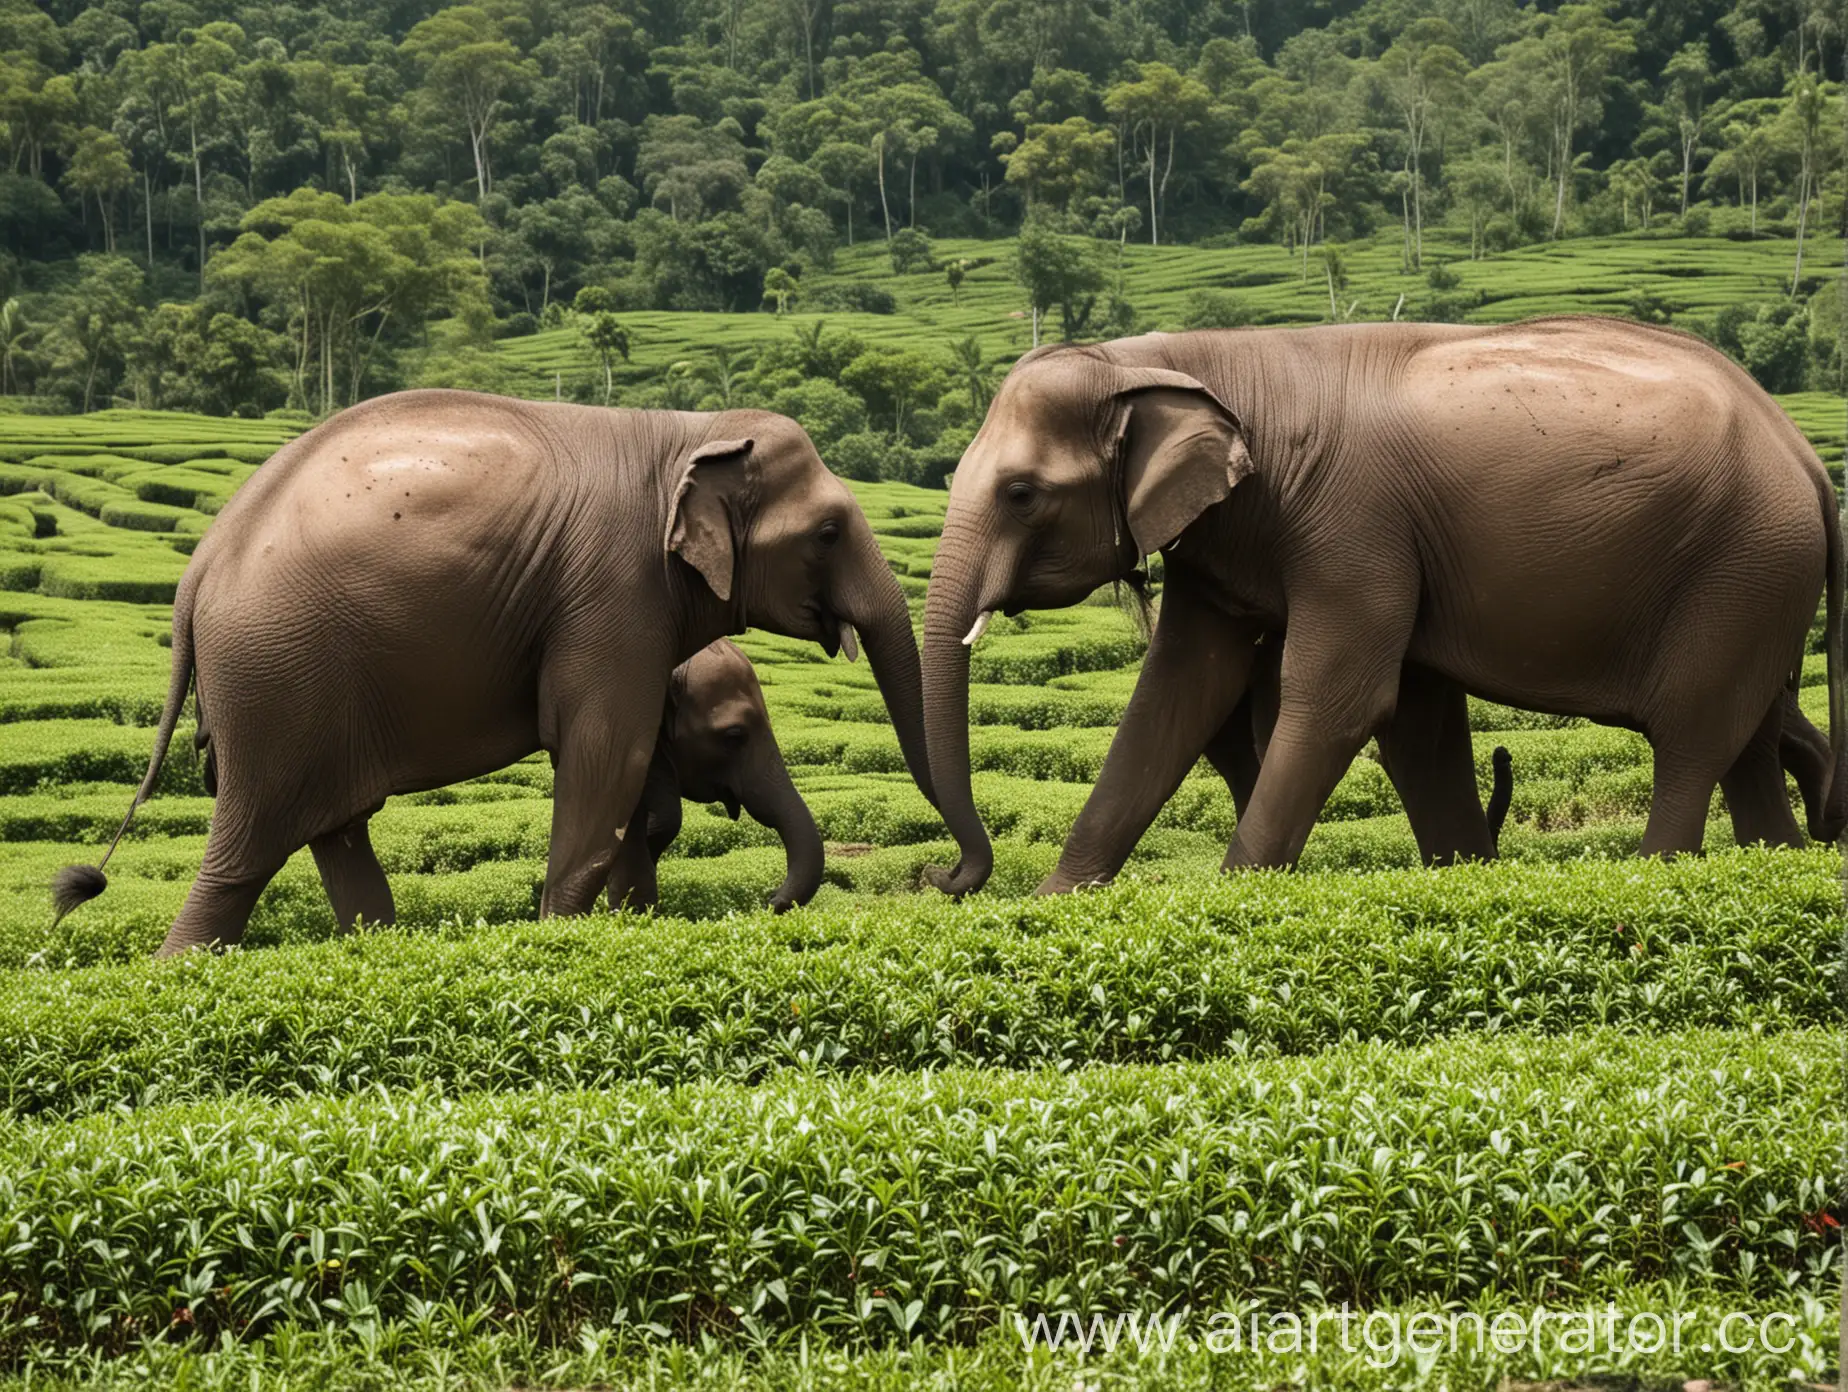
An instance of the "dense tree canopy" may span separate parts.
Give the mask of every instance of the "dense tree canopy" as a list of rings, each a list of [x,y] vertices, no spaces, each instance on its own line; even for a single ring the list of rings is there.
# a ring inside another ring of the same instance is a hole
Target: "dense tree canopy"
[[[130,318],[164,304],[198,307],[160,320],[161,342],[192,344],[225,314],[248,325],[235,350],[301,410],[330,410],[386,383],[391,359],[439,317],[473,329],[552,323],[586,286],[607,294],[606,316],[645,308],[780,312],[802,301],[803,270],[828,265],[836,247],[873,238],[1002,235],[1032,229],[1017,257],[1034,320],[1056,307],[1064,333],[1098,331],[1122,315],[1102,300],[1104,243],[1271,239],[1292,249],[1305,279],[1320,274],[1319,243],[1402,228],[1406,270],[1421,268],[1427,227],[1467,224],[1472,251],[1692,217],[1714,202],[1739,209],[1747,234],[1797,234],[1791,286],[1801,286],[1801,237],[1842,220],[1840,79],[1848,52],[1848,0],[967,0],[478,0],[337,0],[312,6],[255,0],[0,0],[0,303],[19,300],[23,335],[5,373],[78,404],[171,390],[85,326],[81,294],[117,296]],[[867,404],[869,422],[897,431],[911,407],[885,395]],[[200,401],[227,399],[206,373],[188,378]],[[894,263],[917,260],[917,241],[893,246]]]

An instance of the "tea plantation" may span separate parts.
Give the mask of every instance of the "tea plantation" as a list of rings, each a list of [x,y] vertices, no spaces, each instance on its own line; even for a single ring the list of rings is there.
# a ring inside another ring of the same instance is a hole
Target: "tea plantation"
[[[537,922],[552,772],[540,757],[454,788],[394,799],[372,825],[402,920],[395,930],[339,936],[305,851],[265,894],[241,953],[149,962],[197,867],[212,806],[181,741],[111,868],[111,889],[52,929],[46,887],[55,868],[99,854],[143,771],[168,674],[168,604],[191,549],[217,509],[294,426],[114,411],[78,418],[0,416],[0,975],[0,1387],[165,1382],[195,1387],[822,1386],[1486,1386],[1608,1372],[1645,1387],[1701,1378],[1772,1387],[1833,1378],[1843,1219],[1838,852],[1737,851],[1717,797],[1704,859],[1632,862],[1650,792],[1646,745],[1635,735],[1478,703],[1472,711],[1482,780],[1495,743],[1512,749],[1517,788],[1501,864],[1426,872],[1381,767],[1363,756],[1339,786],[1297,875],[1216,876],[1234,816],[1224,785],[1203,766],[1185,783],[1116,887],[1072,899],[1030,901],[1101,763],[1143,649],[1134,622],[1107,594],[1073,610],[997,620],[974,658],[976,796],[998,845],[991,889],[959,906],[916,886],[954,848],[906,774],[870,673],[801,643],[748,634],[784,752],[829,844],[827,883],[811,908],[775,919],[759,910],[783,869],[773,833],[696,807],[662,873],[662,916]],[[1682,1348],[1477,1347],[1390,1363],[1366,1345],[1023,1353],[1017,1314],[1179,1315],[1196,1335],[1213,1315],[1334,1307],[1390,1312],[1569,1310],[1687,1316]],[[945,494],[875,483],[855,487],[919,616]],[[1728,1312],[1789,1316],[1770,1348],[1723,1350],[1714,1329]],[[1787,402],[1834,464],[1841,457],[1840,403]],[[1509,308],[1526,313],[1551,293],[1540,251]],[[1160,272],[1185,287],[1215,253],[1177,252]],[[1811,658],[1803,706],[1826,725],[1821,657]]]

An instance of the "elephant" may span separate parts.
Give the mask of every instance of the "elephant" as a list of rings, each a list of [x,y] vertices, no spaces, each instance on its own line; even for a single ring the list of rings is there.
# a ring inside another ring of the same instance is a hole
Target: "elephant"
[[[939,808],[958,843],[959,864],[931,880],[954,894],[980,887],[993,854],[969,791],[967,710],[968,650],[992,612],[1070,605],[1160,552],[1167,581],[1144,668],[1095,786],[1042,893],[1108,880],[1246,692],[1262,634],[1283,634],[1275,731],[1223,868],[1293,866],[1327,796],[1364,740],[1392,724],[1407,663],[1470,695],[1640,730],[1653,747],[1653,799],[1640,850],[1656,856],[1699,850],[1713,785],[1725,789],[1740,840],[1800,844],[1780,765],[1801,753],[1813,832],[1832,840],[1848,822],[1841,625],[1842,551],[1837,499],[1824,467],[1795,425],[1744,371],[1691,334],[1616,320],[1571,315],[1492,327],[1401,323],[1161,334],[1029,352],[1006,378],[957,470],[926,602],[924,681],[929,758]],[[1830,732],[1825,746],[1788,727],[1802,655],[1820,594],[1825,600]]]
[[[674,668],[716,639],[752,625],[850,654],[863,642],[909,768],[930,800],[918,658],[905,597],[854,497],[793,420],[755,409],[705,413],[580,407],[434,389],[383,396],[342,412],[283,447],[228,503],[199,544],[178,585],[173,615],[172,672],[149,766],[111,851],[152,787],[194,680],[200,733],[217,804],[200,872],[159,953],[238,942],[261,890],[292,852],[307,843],[341,919],[382,917],[389,899],[365,825],[388,796],[474,778],[544,749],[557,768],[541,915],[583,914],[604,888],[647,777]],[[101,864],[60,871],[53,894],[60,915],[105,887]]]
[[[792,782],[772,730],[759,681],[750,660],[734,643],[720,638],[673,671],[659,735],[636,816],[646,833],[623,837],[607,884],[610,909],[647,910],[659,901],[654,867],[681,830],[682,800],[723,804],[734,821],[743,810],[781,835],[787,855],[787,876],[770,901],[777,913],[808,903],[821,884],[824,857],[822,840],[811,813]]]

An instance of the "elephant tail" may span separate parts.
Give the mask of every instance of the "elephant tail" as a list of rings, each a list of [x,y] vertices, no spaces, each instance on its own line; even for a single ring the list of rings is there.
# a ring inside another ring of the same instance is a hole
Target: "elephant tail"
[[[1492,843],[1499,849],[1499,836],[1511,803],[1512,793],[1512,762],[1510,753],[1505,747],[1496,746],[1492,754],[1492,781],[1491,792],[1486,811],[1487,824]]]
[[[194,676],[194,656],[192,640],[192,601],[197,582],[196,565],[183,576],[176,595],[172,626],[172,669],[168,692],[155,735],[154,745],[147,771],[118,830],[97,865],[67,865],[53,876],[51,890],[55,915],[53,927],[74,909],[104,892],[108,883],[104,868],[127,831],[139,806],[152,794]]]
[[[1837,841],[1848,827],[1848,695],[1844,689],[1843,632],[1844,563],[1840,504],[1829,476],[1818,468],[1818,487],[1822,503],[1826,542],[1825,613],[1825,645],[1828,691],[1830,760],[1820,808],[1812,809],[1810,833],[1818,840]],[[1793,682],[1800,679],[1800,671],[1793,674]]]

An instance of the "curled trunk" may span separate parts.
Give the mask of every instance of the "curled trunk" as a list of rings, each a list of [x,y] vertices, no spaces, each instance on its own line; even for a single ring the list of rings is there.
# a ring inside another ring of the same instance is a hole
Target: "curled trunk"
[[[779,754],[772,747],[769,766],[762,770],[751,788],[743,790],[742,804],[754,819],[778,832],[785,849],[787,866],[785,879],[770,901],[775,913],[810,902],[822,882],[824,861],[823,843],[811,813],[796,789]]]

